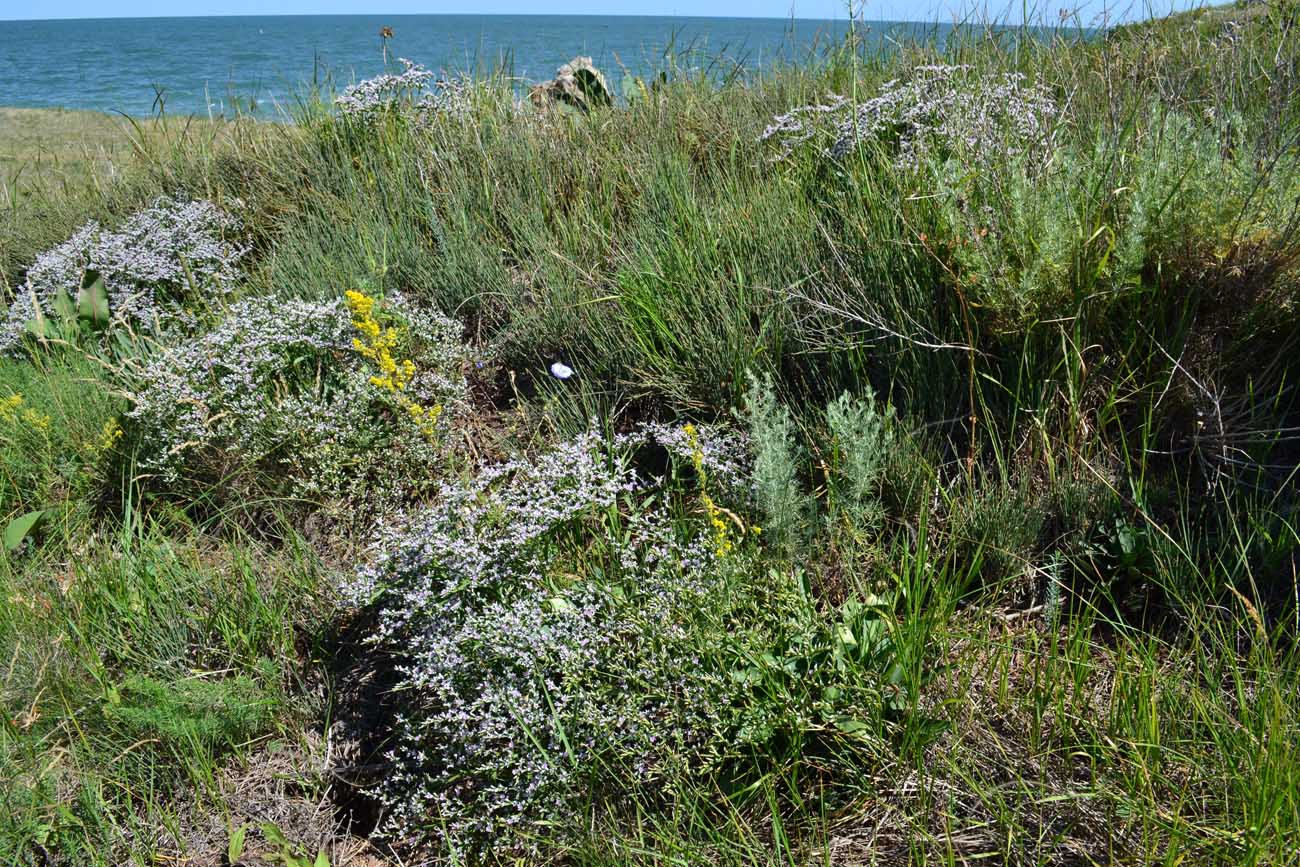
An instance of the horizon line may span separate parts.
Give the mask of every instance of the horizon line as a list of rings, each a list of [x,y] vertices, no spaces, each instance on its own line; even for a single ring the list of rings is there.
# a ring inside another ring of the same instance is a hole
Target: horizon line
[[[660,14],[617,12],[591,13],[479,12],[310,12],[230,13],[215,12],[206,14],[155,15],[62,16],[50,18],[0,18],[0,23],[52,23],[78,21],[183,20],[239,18],[308,18],[316,17],[343,18],[463,17],[474,18],[514,17],[535,18],[657,18],[666,19],[798,21],[826,23],[835,22],[869,24],[941,25],[972,24],[969,19],[954,18],[950,20],[930,19],[871,19],[849,16],[820,18],[789,15],[732,15]],[[1093,30],[1104,29],[1107,25],[1068,24],[1054,17],[1056,23],[1052,24],[992,19],[978,22],[974,26],[1058,28]],[[1139,20],[1156,20],[1166,15],[1159,15]]]

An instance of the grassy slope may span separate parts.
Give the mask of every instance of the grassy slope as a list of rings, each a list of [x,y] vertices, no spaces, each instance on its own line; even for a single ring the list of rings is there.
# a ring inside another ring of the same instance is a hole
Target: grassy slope
[[[158,136],[103,186],[104,162],[32,183],[4,212],[7,278],[87,216],[124,215],[159,191],[246,200],[257,257],[247,291],[328,298],[358,281],[416,293],[458,313],[495,357],[476,418],[461,432],[474,454],[528,449],[597,415],[614,427],[644,416],[726,418],[752,369],[771,371],[804,432],[801,483],[817,491],[811,555],[753,548],[753,578],[801,565],[829,623],[845,599],[885,587],[898,591],[889,619],[905,715],[883,719],[864,756],[833,737],[771,747],[764,774],[743,792],[711,779],[669,801],[629,790],[619,810],[592,809],[585,836],[565,839],[564,858],[575,864],[706,863],[1294,863],[1300,826],[1300,702],[1297,698],[1294,477],[1296,264],[1294,130],[1295,41],[1277,35],[1277,17],[1228,46],[1182,18],[1099,47],[1058,46],[1017,57],[973,46],[960,59],[991,69],[1024,68],[1070,91],[1075,120],[1058,159],[1075,161],[1054,181],[989,186],[901,175],[867,149],[836,172],[811,150],[789,166],[754,141],[773,115],[833,91],[869,94],[897,71],[882,59],[787,71],[752,89],[682,81],[652,100],[602,115],[521,121],[499,94],[482,96],[472,123],[414,133],[401,123],[363,132],[313,114],[298,127]],[[0,396],[17,391],[56,421],[45,441],[4,440],[5,516],[48,508],[35,548],[1,563],[0,860],[113,861],[224,853],[234,829],[270,819],[308,852],[324,846],[335,864],[373,864],[380,856],[328,818],[345,785],[325,772],[334,707],[349,690],[328,677],[350,616],[330,602],[331,569],[358,539],[321,537],[312,525],[248,527],[211,506],[246,493],[196,489],[178,500],[131,485],[128,450],[92,447],[122,405],[111,369],[57,352],[38,361],[0,359]],[[881,494],[885,530],[847,531],[828,467],[840,460],[819,410],[830,395],[873,387],[898,408],[909,435],[893,456]],[[1017,222],[972,253],[954,192]],[[1259,151],[1151,110],[1148,97],[1184,118],[1238,113]],[[542,373],[559,356],[581,372],[565,389]],[[1148,189],[1142,227],[1125,191]],[[1129,272],[1116,265],[1128,242],[1141,248]],[[285,849],[254,831],[249,851]],[[913,339],[881,337],[882,321]]]

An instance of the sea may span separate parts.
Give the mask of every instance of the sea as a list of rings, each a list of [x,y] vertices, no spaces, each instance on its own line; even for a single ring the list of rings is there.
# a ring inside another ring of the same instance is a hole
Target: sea
[[[272,118],[285,115],[295,102],[314,88],[335,90],[388,69],[400,70],[399,58],[407,58],[431,70],[448,74],[505,74],[522,86],[553,77],[558,66],[577,55],[587,55],[609,77],[616,92],[624,75],[652,76],[662,72],[713,76],[756,75],[775,64],[799,61],[843,41],[849,21],[752,18],[600,16],[370,15],[134,18],[27,21],[0,21],[0,106],[82,108],[131,115],[230,115],[237,112]],[[877,39],[932,35],[933,25],[858,22]]]

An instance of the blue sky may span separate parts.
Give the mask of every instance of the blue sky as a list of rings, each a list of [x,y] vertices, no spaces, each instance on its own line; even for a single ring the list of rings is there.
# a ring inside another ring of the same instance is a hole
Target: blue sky
[[[0,19],[158,16],[163,15],[290,14],[416,14],[433,13],[524,14],[528,13],[692,15],[783,17],[818,18],[846,18],[848,5],[840,0],[572,0],[560,7],[535,0],[353,0],[143,0],[45,0],[31,3],[24,0],[0,0]],[[999,20],[1020,21],[1025,7],[1040,17],[1045,13],[1055,16],[1062,7],[1077,9],[1085,25],[1105,14],[1112,23],[1197,5],[1189,0],[1088,0],[1081,2],[1050,0],[982,0],[977,5]],[[976,3],[953,0],[877,0],[865,4],[864,17],[878,20],[950,20]]]

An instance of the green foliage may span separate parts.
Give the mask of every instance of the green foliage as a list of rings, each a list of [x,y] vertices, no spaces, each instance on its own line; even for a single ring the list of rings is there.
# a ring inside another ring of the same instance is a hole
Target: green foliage
[[[330,861],[326,852],[322,847],[313,859],[303,849],[289,840],[281,829],[273,823],[262,823],[261,830],[268,842],[276,849],[266,857],[271,863],[279,863],[286,867],[330,867]],[[232,863],[237,859],[231,858]]]
[[[531,761],[562,778],[541,800],[568,811],[505,847],[576,864],[797,864],[838,860],[854,839],[870,840],[872,858],[914,863],[1288,863],[1300,825],[1295,593],[1300,360],[1300,101],[1294,2],[1207,11],[1084,39],[992,30],[875,51],[859,40],[750,80],[687,74],[671,63],[649,84],[625,77],[626,102],[588,115],[520,107],[503,76],[467,84],[464,112],[422,118],[403,103],[369,118],[336,118],[328,102],[303,99],[294,124],[231,126],[137,141],[138,157],[108,181],[0,211],[0,268],[11,295],[35,257],[91,217],[109,226],[161,195],[238,202],[251,245],[231,304],[334,304],[339,326],[314,351],[279,355],[247,404],[219,400],[187,355],[212,329],[182,344],[127,343],[97,359],[71,351],[102,319],[93,281],[56,299],[40,354],[0,360],[0,598],[0,861],[121,862],[133,846],[161,860],[160,827],[184,834],[170,791],[181,781],[202,792],[223,829],[259,823],[215,792],[216,767],[256,755],[264,736],[329,726],[313,695],[387,712],[410,697],[384,688],[363,700],[322,672],[321,631],[355,624],[322,600],[332,591],[317,556],[347,577],[369,538],[407,532],[402,507],[443,504],[461,487],[443,475],[514,458],[499,487],[527,473],[558,429],[628,431],[645,421],[729,419],[737,406],[755,463],[743,479],[692,473],[647,445],[631,456],[647,485],[540,534],[457,638],[450,664],[466,676],[414,711],[428,716],[453,693],[501,712],[449,717],[440,748],[493,721],[481,745],[501,766],[458,758],[412,772],[412,787],[442,774],[442,815],[484,819],[464,787],[471,764],[486,792],[500,794],[506,769]],[[777,161],[762,131],[796,106],[871,102],[927,64],[962,65],[959,87],[1025,74],[1063,110],[1030,159],[1009,136],[989,148],[933,147],[901,166],[900,128],[831,154],[812,139]],[[466,388],[439,441],[450,460],[404,460],[382,485],[367,453],[407,447],[398,398],[375,399],[338,298],[362,274],[368,292],[455,316],[473,350],[437,369]],[[641,513],[665,516],[664,535],[696,546],[669,560],[704,576],[696,590],[624,559]],[[534,493],[476,524],[481,543],[505,544],[569,484]],[[395,659],[454,633],[430,629],[405,635],[362,681],[388,685]],[[155,388],[150,417],[119,388],[166,369],[196,389]],[[314,863],[286,825],[260,833],[283,863]],[[326,489],[379,495],[341,498],[358,527],[319,521]],[[418,587],[393,616],[461,611]],[[518,694],[535,697],[525,730],[555,739],[500,746],[522,717]],[[574,761],[564,735],[589,732],[591,761]],[[221,842],[232,864],[257,845],[232,835]],[[462,530],[420,550],[462,551],[469,531]],[[586,634],[586,600],[614,626]],[[459,505],[472,512],[493,497],[491,484]],[[263,310],[293,344],[304,331]],[[546,374],[556,360],[577,372],[563,381]],[[519,693],[486,689],[518,675]],[[347,359],[352,389],[333,376]]]
[[[119,481],[113,477],[121,428],[116,419],[123,407],[101,365],[75,354],[54,352],[23,359],[0,358],[0,517],[9,520],[39,509],[51,509],[60,514],[94,501],[105,485]]]
[[[53,303],[56,317],[44,316],[38,308],[35,317],[25,325],[31,335],[41,341],[55,341],[76,345],[83,343],[83,337],[101,330],[107,326],[109,319],[107,294],[102,278],[88,271],[84,283],[74,299],[66,290],[60,289]]]
[[[167,681],[141,674],[132,674],[120,684],[108,686],[102,710],[107,726],[126,740],[154,740],[161,748],[181,752],[211,752],[230,749],[267,729],[279,708],[274,694],[269,694],[264,685],[246,675],[211,680],[199,677]],[[266,659],[261,665],[263,678],[274,675],[274,664]]]
[[[764,519],[764,531],[777,547],[792,554],[803,546],[810,514],[810,500],[802,488],[798,475],[798,463],[801,440],[788,409],[777,400],[770,375],[762,379],[751,375],[749,389],[746,394],[744,418],[751,438],[754,456],[753,483],[756,498]]]
[[[826,425],[832,437],[832,492],[828,495],[833,509],[843,515],[857,532],[871,533],[879,530],[884,518],[881,496],[882,481],[889,464],[890,450],[895,446],[894,415],[892,407],[887,406],[883,412],[876,408],[874,392],[868,389],[863,397],[851,397],[847,392],[829,403],[826,410]]]

